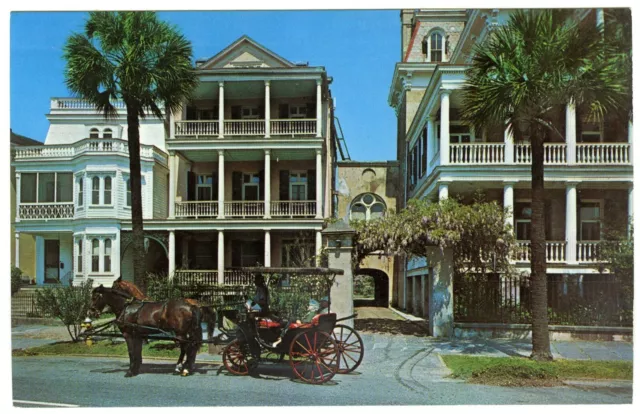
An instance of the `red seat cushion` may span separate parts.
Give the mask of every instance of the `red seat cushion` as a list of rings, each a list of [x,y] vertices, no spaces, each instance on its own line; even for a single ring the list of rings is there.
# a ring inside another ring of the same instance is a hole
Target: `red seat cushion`
[[[258,324],[259,328],[276,328],[280,327],[280,323],[279,322],[268,319],[261,319]]]

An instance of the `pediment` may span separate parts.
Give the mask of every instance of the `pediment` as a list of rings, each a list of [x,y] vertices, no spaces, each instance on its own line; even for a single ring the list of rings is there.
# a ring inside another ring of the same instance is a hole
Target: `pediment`
[[[259,44],[247,36],[243,36],[219,53],[211,58],[199,67],[199,69],[243,68],[287,68],[292,67],[295,65]]]

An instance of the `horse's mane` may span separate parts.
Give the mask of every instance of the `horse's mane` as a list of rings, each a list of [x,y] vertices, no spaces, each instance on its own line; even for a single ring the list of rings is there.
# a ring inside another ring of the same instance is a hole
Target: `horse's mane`
[[[147,300],[149,299],[134,283],[126,281],[120,279],[113,282],[112,288],[121,290],[129,294],[138,300]]]

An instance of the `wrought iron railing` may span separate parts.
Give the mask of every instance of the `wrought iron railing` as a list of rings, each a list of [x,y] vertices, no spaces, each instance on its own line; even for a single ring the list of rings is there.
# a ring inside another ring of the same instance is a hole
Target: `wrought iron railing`
[[[20,203],[18,211],[18,216],[21,220],[58,219],[69,219],[74,217],[74,206],[73,202],[67,202],[63,203]]]

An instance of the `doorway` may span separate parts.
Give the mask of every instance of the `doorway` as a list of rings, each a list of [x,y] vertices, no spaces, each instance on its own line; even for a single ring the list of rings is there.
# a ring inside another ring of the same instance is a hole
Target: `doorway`
[[[44,240],[44,259],[45,279],[45,283],[55,283],[59,282],[60,278],[60,272],[59,268],[60,264],[60,240]]]

